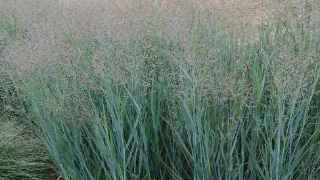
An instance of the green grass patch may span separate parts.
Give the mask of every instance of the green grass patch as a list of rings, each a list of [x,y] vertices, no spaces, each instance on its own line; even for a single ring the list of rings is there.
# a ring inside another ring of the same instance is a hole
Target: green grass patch
[[[40,139],[35,136],[32,130],[22,123],[18,121],[11,118],[5,116],[1,116],[0,121],[0,179],[42,179],[48,179],[56,177],[55,171],[52,171],[52,163],[51,159],[44,146]]]

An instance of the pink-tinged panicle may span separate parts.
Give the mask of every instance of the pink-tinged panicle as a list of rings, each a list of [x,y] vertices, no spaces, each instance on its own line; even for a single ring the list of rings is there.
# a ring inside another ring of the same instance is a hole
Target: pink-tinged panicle
[[[236,97],[249,87],[243,87],[238,84],[240,78],[235,76],[238,72],[223,74],[225,69],[217,68],[213,71],[211,66],[219,60],[212,56],[221,49],[219,45],[214,49],[208,49],[205,40],[211,38],[209,31],[213,25],[217,25],[218,35],[232,40],[237,39],[239,45],[247,45],[241,39],[245,32],[244,28],[252,26],[252,39],[256,42],[260,42],[257,36],[264,23],[274,20],[279,17],[293,16],[298,12],[305,12],[303,17],[298,16],[293,20],[300,21],[307,16],[309,10],[312,17],[319,8],[319,1],[307,1],[312,4],[312,8],[302,0],[284,2],[273,0],[257,1],[249,0],[245,1],[237,0],[233,1],[221,0],[202,1],[198,0],[194,1],[190,0],[181,1],[177,0],[148,1],[110,0],[65,0],[33,1],[24,0],[18,1],[2,1],[3,12],[7,15],[13,14],[18,26],[24,33],[23,38],[16,39],[11,45],[7,46],[2,56],[5,61],[13,67],[12,73],[18,73],[24,78],[41,73],[45,76],[56,76],[51,73],[58,67],[64,71],[68,77],[76,76],[80,78],[82,83],[95,84],[90,80],[90,76],[105,77],[111,77],[122,85],[142,77],[144,87],[150,86],[149,78],[157,67],[162,68],[161,62],[154,62],[153,67],[148,74],[140,75],[140,69],[144,67],[144,63],[161,55],[177,66],[182,66],[191,76],[197,86],[204,90],[206,94],[223,94],[227,97]],[[183,51],[177,50],[174,45],[160,53],[156,38],[167,45],[174,41]],[[299,69],[305,69],[305,63],[288,63],[288,67],[293,74]],[[284,86],[289,88],[299,76],[283,79]],[[176,82],[186,77],[172,73],[165,73]],[[282,82],[281,78],[283,69],[275,74],[275,83]],[[87,58],[92,59],[85,63],[88,69],[81,69],[80,64]],[[157,53],[138,53],[142,49]],[[174,62],[174,57],[180,57],[180,63]],[[85,51],[90,51],[91,55],[83,56]],[[229,36],[229,31],[236,32],[233,36]],[[239,69],[245,78],[244,69]],[[282,58],[279,57],[279,68],[281,65]],[[162,69],[163,72],[171,72],[167,69]],[[170,82],[173,87],[178,83]],[[199,31],[202,27],[203,31]],[[295,61],[293,57],[291,61]]]

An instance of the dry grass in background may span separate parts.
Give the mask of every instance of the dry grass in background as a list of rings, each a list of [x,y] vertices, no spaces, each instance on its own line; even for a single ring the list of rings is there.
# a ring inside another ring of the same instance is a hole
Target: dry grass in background
[[[275,21],[285,23],[286,20],[298,22],[319,21],[319,2],[314,0],[306,0],[284,1],[273,0],[257,1],[248,0],[220,1],[180,1],[176,0],[170,1],[126,1],[86,0],[46,1],[42,2],[34,1],[15,1],[1,0],[1,6],[5,8],[1,11],[8,16],[14,14],[16,22],[27,34],[27,38],[22,40],[28,42],[15,42],[16,48],[11,48],[7,51],[15,50],[20,52],[14,53],[21,57],[14,58],[18,64],[23,64],[22,68],[27,68],[33,64],[40,64],[36,61],[40,61],[44,64],[58,54],[53,54],[52,50],[54,46],[60,49],[65,49],[65,53],[75,51],[73,44],[74,42],[65,42],[67,36],[75,41],[84,41],[89,37],[98,39],[104,37],[112,35],[121,40],[127,39],[147,33],[145,27],[151,24],[153,28],[157,29],[159,34],[165,38],[179,34],[186,37],[180,37],[181,41],[188,40],[189,27],[196,12],[198,17],[206,28],[209,28],[213,22],[220,26],[221,33],[228,34],[229,31],[235,31],[247,28],[247,30],[243,30],[237,33],[240,37],[242,33],[250,33],[253,38],[257,39],[260,28],[268,23]],[[31,58],[29,53],[33,51],[32,56],[40,56]],[[34,39],[36,41],[29,41],[28,38]],[[247,31],[250,26],[251,30]]]

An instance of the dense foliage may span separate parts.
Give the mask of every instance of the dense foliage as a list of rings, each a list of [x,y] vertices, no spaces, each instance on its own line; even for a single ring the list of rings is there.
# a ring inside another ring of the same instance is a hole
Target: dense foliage
[[[47,4],[29,19],[21,15],[17,18],[8,12],[2,12],[1,23],[7,30],[1,31],[6,48],[2,48],[1,106],[14,111],[15,115],[27,122],[40,136],[59,170],[61,177],[68,179],[224,179],[311,179],[320,177],[320,134],[319,114],[320,100],[320,77],[319,22],[294,20],[262,22],[257,26],[242,26],[227,22],[223,23],[215,14],[198,7],[187,8],[189,4],[182,5],[177,14],[159,9],[160,4],[151,4],[149,10],[123,11],[127,6],[112,9],[117,16],[102,14],[110,12],[91,2],[84,16],[67,4]]]

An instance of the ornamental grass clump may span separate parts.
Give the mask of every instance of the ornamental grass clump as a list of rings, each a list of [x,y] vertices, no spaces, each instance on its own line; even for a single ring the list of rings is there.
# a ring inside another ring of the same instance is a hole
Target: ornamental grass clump
[[[319,177],[320,157],[319,152],[319,93],[320,89],[319,38],[319,22],[310,18],[314,11],[296,2],[292,4],[270,1],[258,6],[263,13],[282,14],[282,17],[262,15],[250,18],[253,14],[238,16],[245,6],[241,3],[227,4],[222,1],[214,6],[214,1],[203,2],[199,1],[135,1],[92,1],[35,1],[24,4],[26,11],[17,10],[22,4],[3,2],[8,9],[1,11],[4,15],[14,14],[22,36],[11,41],[2,52],[3,72],[13,86],[14,96],[21,101],[6,101],[17,115],[32,126],[42,139],[54,160],[60,175],[66,179],[250,179],[299,179]],[[277,5],[294,7],[285,16],[281,10],[272,9]],[[37,5],[37,13],[28,10]],[[295,18],[295,13],[302,13],[303,17]]]

